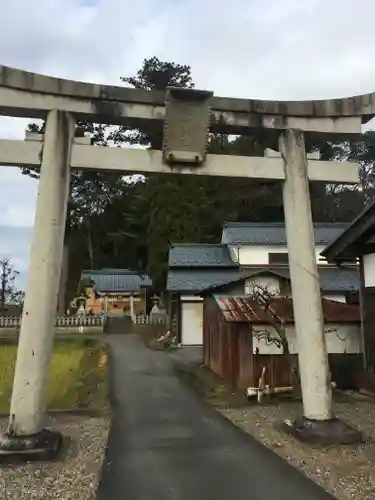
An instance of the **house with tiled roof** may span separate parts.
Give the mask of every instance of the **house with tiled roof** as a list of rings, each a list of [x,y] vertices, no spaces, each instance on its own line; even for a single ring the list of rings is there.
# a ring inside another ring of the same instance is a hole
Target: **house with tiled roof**
[[[178,291],[184,293],[195,293],[210,286],[231,280],[239,276],[239,265],[231,260],[230,254],[226,245],[218,244],[172,244],[170,248],[168,265],[169,269],[167,280],[167,289],[170,291]]]
[[[287,244],[286,237],[285,225],[281,223],[269,223],[247,222],[245,223],[224,223],[222,234],[222,243],[227,245],[232,261],[237,263],[241,269],[249,277],[250,283],[255,280],[250,278],[252,274],[260,276],[256,280],[260,285],[265,284],[275,292],[280,291],[280,285],[286,280],[290,281]],[[316,258],[322,294],[327,299],[343,302],[350,300],[358,294],[359,288],[359,275],[356,263],[340,267],[330,264],[321,254],[324,248],[346,230],[348,223],[314,223],[314,230]],[[283,276],[280,280],[277,276],[265,277],[271,270]]]
[[[147,305],[147,294],[152,286],[152,280],[147,274],[128,269],[117,269],[105,268],[100,270],[83,270],[80,279],[80,289],[81,293],[76,302],[83,302],[85,312],[95,314],[105,314],[109,316],[133,316],[137,314],[145,314]]]
[[[212,245],[198,244],[172,244],[169,254],[167,289],[173,298],[171,316],[175,320],[173,327],[179,341],[183,344],[203,344],[203,305],[201,291],[225,285],[226,292],[235,295],[247,295],[255,284],[264,287],[276,294],[291,295],[291,291],[285,225],[280,223],[244,222],[246,223],[223,223],[221,243]],[[346,229],[349,224],[337,223],[319,223],[314,225],[317,263],[322,293],[325,299],[346,302],[356,300],[359,288],[359,275],[356,263],[340,267],[330,264],[320,254],[323,249]]]
[[[229,282],[239,278],[240,274],[239,265],[232,261],[227,246],[220,244],[181,244],[173,243],[170,248],[168,265],[167,288],[171,298],[171,305],[170,316],[172,320],[172,328],[179,341],[185,345],[202,345],[203,320],[203,300],[198,293],[211,286]]]

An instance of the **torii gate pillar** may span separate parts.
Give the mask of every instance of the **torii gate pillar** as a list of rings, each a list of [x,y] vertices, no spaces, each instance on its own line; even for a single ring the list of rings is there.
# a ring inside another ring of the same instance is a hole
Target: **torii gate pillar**
[[[329,364],[324,329],[324,321],[318,271],[317,267],[309,188],[308,165],[303,131],[288,129],[281,133],[279,141],[279,150],[284,161],[285,173],[285,180],[283,184],[283,201],[288,249],[298,355],[304,413],[304,417],[293,422],[285,422],[287,429],[298,437],[304,440],[320,442],[341,443],[357,441],[361,438],[359,432],[333,416],[332,407],[332,393]]]
[[[314,235],[311,208],[304,137],[302,132],[295,130],[287,130],[280,135],[280,152],[284,160],[286,179],[283,184],[283,201],[288,249],[295,324],[299,357],[299,364],[305,417],[312,420],[326,420],[332,418],[332,396],[328,358],[324,333],[324,327],[319,278],[316,260]]]
[[[41,168],[35,218],[30,253],[27,284],[22,319],[12,396],[8,432],[1,437],[0,448],[1,455],[20,452],[29,453],[31,458],[45,458],[54,455],[61,444],[61,434],[43,429],[45,413],[44,409],[45,387],[49,372],[53,340],[53,332],[55,324],[67,208],[70,184],[70,156],[74,121],[69,113],[52,109],[47,116],[44,146],[42,152]]]

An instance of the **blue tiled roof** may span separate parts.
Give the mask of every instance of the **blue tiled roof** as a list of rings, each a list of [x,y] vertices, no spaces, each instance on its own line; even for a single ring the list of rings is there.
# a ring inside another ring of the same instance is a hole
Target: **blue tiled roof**
[[[290,279],[290,275],[289,270],[287,267],[278,268],[272,267],[268,266],[270,267],[259,268],[259,267],[252,269],[247,268],[243,268],[241,272],[245,278],[250,278],[258,275],[271,274],[281,278]]]
[[[209,287],[231,282],[242,276],[238,268],[208,269],[210,268],[200,269],[172,269],[174,268],[168,270],[167,285],[167,290],[177,292],[196,292],[201,291]]]
[[[212,285],[204,289],[205,292],[210,293],[214,290],[225,288],[229,285],[232,285],[237,283],[244,282],[249,279],[264,275],[268,275],[270,274],[279,278],[284,278],[289,281],[290,279],[289,270],[286,268],[276,270],[274,269],[260,268],[252,269],[243,269],[239,268],[239,274],[232,280],[224,283],[216,284]]]
[[[218,244],[172,244],[169,253],[169,267],[232,267],[238,267],[231,259],[226,245]]]
[[[340,267],[321,266],[318,269],[321,290],[326,293],[331,292],[338,293],[342,292],[359,291],[360,279],[359,272],[355,269]],[[270,271],[288,279],[290,279],[290,274],[288,268],[265,268],[259,269],[253,269],[253,273],[248,269],[242,272],[245,276],[249,277]]]
[[[342,268],[329,268],[331,267],[323,268],[323,266],[319,271],[321,290],[328,292],[339,292],[358,291],[360,287],[360,277],[359,272],[354,269]]]
[[[167,281],[167,291],[195,292],[205,290],[209,288],[231,283],[241,279],[248,278],[270,271],[287,279],[291,279],[288,268],[254,269],[253,272],[249,269],[245,270],[233,269],[205,269],[169,269]],[[322,266],[318,269],[320,280],[320,286],[323,293],[343,293],[359,290],[360,281],[359,272],[354,269],[324,266]]]
[[[222,244],[268,245],[286,245],[286,239],[285,224],[281,223],[259,223],[255,222],[233,223],[224,223],[222,233]],[[350,224],[344,223],[314,223],[315,245],[327,245],[337,238]]]
[[[100,293],[110,292],[109,293],[135,292],[139,291],[142,287],[148,287],[152,286],[152,281],[148,275],[142,273],[138,274],[137,272],[127,269],[104,269],[100,270],[88,270],[82,271],[81,280],[91,279],[95,284],[96,291]]]

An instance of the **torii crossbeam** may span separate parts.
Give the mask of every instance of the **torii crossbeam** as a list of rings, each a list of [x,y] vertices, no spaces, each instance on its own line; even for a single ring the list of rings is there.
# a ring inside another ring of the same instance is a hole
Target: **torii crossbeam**
[[[361,124],[375,115],[375,95],[320,101],[292,102],[265,101],[214,97],[212,92],[171,88],[165,92],[96,85],[53,78],[0,66],[0,115],[47,119],[44,137],[28,136],[26,142],[0,140],[0,165],[14,165],[41,166],[35,221],[30,253],[28,276],[13,389],[8,432],[0,439],[0,454],[16,454],[31,457],[51,456],[57,453],[61,440],[60,433],[45,430],[43,426],[45,384],[50,362],[62,257],[70,174],[70,168],[135,172],[239,177],[282,182],[284,206],[304,411],[304,418],[294,424],[293,431],[301,437],[317,439],[321,434],[339,439],[345,434],[347,440],[359,437],[355,432],[333,417],[328,362],[324,336],[323,319],[310,204],[309,182],[358,183],[358,165],[344,162],[323,162],[315,155],[305,155],[304,134],[312,131],[342,135],[361,133]],[[162,151],[93,147],[83,139],[73,139],[74,124],[79,118],[109,124],[126,124],[135,127],[147,122],[165,131]],[[263,158],[208,155],[206,149],[209,131],[236,134],[250,134],[253,127],[280,133],[279,154],[268,150]]]

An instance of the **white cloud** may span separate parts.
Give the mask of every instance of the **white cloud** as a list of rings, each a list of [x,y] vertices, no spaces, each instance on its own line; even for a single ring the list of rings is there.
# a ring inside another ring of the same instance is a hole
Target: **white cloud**
[[[37,186],[37,181],[21,174],[20,168],[0,167],[0,225],[7,226],[31,227],[33,224]],[[0,138],[23,140],[25,135],[25,130],[28,124],[28,120],[5,117],[0,117]],[[1,250],[1,244],[2,238],[0,238],[0,252]]]
[[[373,22],[375,15],[375,2],[371,0],[303,0],[234,0],[230,3],[218,0],[139,0],[131,4],[120,0],[39,0],[37,5],[27,0],[14,0],[3,4],[1,10],[2,28],[0,32],[0,63],[33,71],[63,77],[118,85],[120,75],[134,75],[144,58],[156,55],[163,59],[191,65],[197,87],[211,89],[218,95],[270,99],[301,99],[337,97],[375,91],[375,67],[372,63],[375,41]],[[0,168],[0,226],[31,227],[36,193],[36,182],[21,176],[18,171]],[[23,138],[26,121],[1,118],[0,123],[0,138]],[[7,233],[0,234],[0,255],[6,243]]]
[[[37,181],[22,175],[18,168],[0,167],[0,259],[5,258],[11,259],[12,263],[16,270],[20,273],[16,281],[18,287],[24,289],[26,281],[26,277],[30,240],[35,210],[35,206],[37,189]],[[0,120],[0,138],[17,139],[23,140],[24,136],[24,132],[27,125],[27,120],[2,117]]]
[[[40,0],[37,8],[26,0],[14,0],[2,8],[2,29],[0,33],[0,54],[2,63],[64,77],[100,81],[104,83],[118,83],[120,75],[134,73],[144,58],[157,54],[163,58],[191,64],[198,86],[211,88],[218,94],[248,97],[277,98],[318,98],[373,91],[375,69],[371,63],[375,37],[373,26],[375,3],[371,0],[331,0],[327,2],[323,0],[267,0],[235,0],[230,3],[214,0],[138,0],[130,9],[128,3],[117,0],[94,1],[58,0]]]

